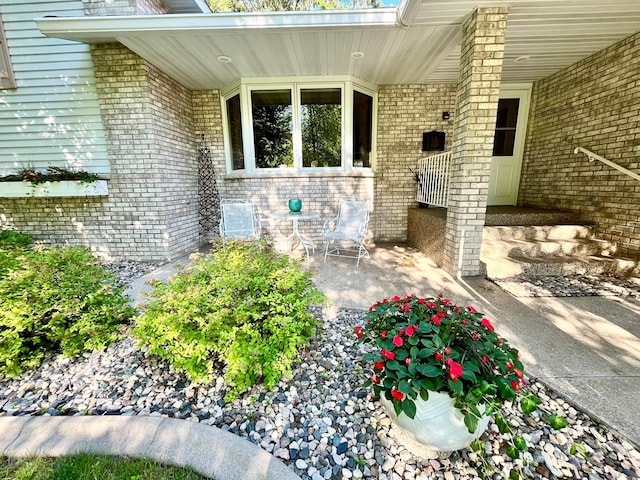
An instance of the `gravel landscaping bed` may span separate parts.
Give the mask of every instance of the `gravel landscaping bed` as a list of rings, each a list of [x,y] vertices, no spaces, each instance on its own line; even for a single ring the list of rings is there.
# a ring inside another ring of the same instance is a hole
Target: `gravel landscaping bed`
[[[500,287],[516,297],[565,297],[588,296],[612,296],[631,297],[640,299],[640,279],[626,279],[599,275],[569,275],[563,276],[516,277],[492,280]]]
[[[143,415],[166,416],[214,425],[249,439],[281,459],[305,479],[375,478],[391,480],[477,478],[477,456],[469,451],[455,452],[447,458],[419,459],[396,443],[391,432],[391,420],[363,386],[365,376],[362,357],[368,347],[354,345],[353,328],[361,321],[362,311],[335,311],[327,308],[314,311],[324,326],[304,353],[291,378],[283,379],[271,393],[255,388],[229,404],[224,402],[225,385],[221,377],[213,385],[194,385],[167,365],[147,356],[129,336],[105,351],[87,354],[77,359],[49,358],[40,368],[13,379],[0,379],[0,415]],[[543,401],[539,415],[558,413],[567,417],[570,426],[557,433],[541,422],[512,411],[507,418],[521,430],[530,444],[522,474],[528,478],[587,478],[591,480],[637,478],[640,471],[640,453],[617,435],[580,412],[535,381],[529,386]],[[515,462],[499,452],[495,425],[483,436],[488,450],[487,461],[496,468],[495,478],[503,478],[514,464],[522,466],[522,460]],[[587,459],[570,453],[574,444],[585,448]]]
[[[139,262],[124,260],[121,261],[101,262],[102,265],[112,272],[113,272],[116,277],[116,285],[120,288],[124,288],[134,280],[151,272],[165,263],[166,262]]]

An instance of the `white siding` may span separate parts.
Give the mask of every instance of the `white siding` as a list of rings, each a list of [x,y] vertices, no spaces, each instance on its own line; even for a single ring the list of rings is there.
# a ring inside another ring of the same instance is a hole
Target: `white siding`
[[[82,0],[0,0],[0,7],[16,82],[17,89],[0,90],[0,175],[12,174],[21,167],[32,166],[41,169],[51,166],[76,167],[103,174],[109,174],[109,164],[89,46],[81,43],[46,37],[39,32],[33,19],[49,15],[68,16],[83,16]]]

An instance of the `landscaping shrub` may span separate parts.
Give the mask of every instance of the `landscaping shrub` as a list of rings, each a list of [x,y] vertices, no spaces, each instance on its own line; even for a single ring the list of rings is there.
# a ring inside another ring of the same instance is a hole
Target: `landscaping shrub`
[[[27,234],[11,230],[2,230],[0,233],[0,277],[10,270],[19,266],[18,256],[20,251],[23,250],[33,242],[33,237]]]
[[[287,374],[300,349],[314,333],[317,322],[308,311],[309,305],[324,301],[322,294],[312,286],[309,273],[302,271],[297,262],[276,253],[264,243],[257,244],[237,242],[220,246],[207,256],[199,258],[193,265],[171,279],[168,284],[157,283],[152,294],[154,298],[138,321],[135,332],[149,351],[169,361],[177,370],[185,372],[193,381],[211,382],[216,367],[226,366],[224,376],[231,388],[226,398],[231,400],[261,379],[267,388],[272,388],[283,374]]]
[[[90,251],[81,247],[13,249],[0,247],[0,253],[6,257],[5,270],[0,269],[0,373],[10,375],[19,374],[23,369],[39,366],[46,351],[62,351],[66,356],[73,356],[94,349],[104,348],[116,337],[117,327],[131,318],[134,312],[128,304],[128,299],[113,284],[115,277],[96,262]]]
[[[0,233],[0,249],[8,249],[25,248],[33,243],[33,237],[27,234],[12,230],[2,230]]]

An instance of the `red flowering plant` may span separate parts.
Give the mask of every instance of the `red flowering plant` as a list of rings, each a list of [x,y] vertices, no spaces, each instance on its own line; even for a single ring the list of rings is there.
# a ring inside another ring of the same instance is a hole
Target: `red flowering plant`
[[[364,360],[372,363],[372,371],[365,385],[372,386],[376,395],[383,395],[392,402],[397,416],[401,412],[414,419],[416,412],[415,398],[428,399],[428,392],[448,392],[463,415],[465,424],[470,433],[476,432],[479,420],[486,415],[493,415],[500,430],[504,433],[509,432],[509,425],[499,413],[504,402],[514,402],[519,398],[522,411],[527,414],[536,410],[540,401],[532,394],[525,394],[521,389],[524,384],[523,367],[518,351],[496,333],[490,320],[470,306],[458,307],[441,295],[437,298],[419,298],[414,295],[407,295],[402,298],[397,296],[374,304],[365,317],[365,325],[356,327],[355,333],[359,341],[377,346],[377,351],[365,355]],[[517,445],[511,453],[515,455],[522,445]]]
[[[0,176],[0,182],[10,182],[27,181],[34,185],[41,184],[47,182],[69,181],[70,180],[88,183],[94,182],[100,179],[100,175],[83,170],[71,170],[61,167],[49,167],[45,172],[37,171],[32,167],[28,167],[20,170],[15,175]]]

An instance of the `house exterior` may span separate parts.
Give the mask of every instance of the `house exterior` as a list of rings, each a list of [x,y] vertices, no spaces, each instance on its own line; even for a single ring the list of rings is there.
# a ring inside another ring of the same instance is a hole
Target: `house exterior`
[[[640,182],[572,151],[581,146],[636,172],[640,171],[640,90],[636,74],[640,69],[640,6],[551,1],[537,7],[526,1],[494,2],[403,0],[398,7],[363,11],[211,14],[200,0],[112,1],[98,0],[16,1],[0,0],[6,77],[0,91],[0,176],[25,165],[80,167],[109,177],[109,195],[95,197],[3,198],[0,182],[0,228],[17,228],[52,242],[83,244],[106,257],[146,260],[169,259],[196,248],[203,240],[198,224],[198,149],[203,134],[212,158],[221,198],[251,198],[265,218],[297,196],[305,208],[330,218],[342,197],[366,198],[373,205],[369,236],[376,241],[403,241],[407,235],[407,209],[415,205],[416,186],[411,171],[428,152],[423,152],[423,132],[445,132],[445,149],[453,151],[443,267],[457,275],[477,275],[486,204],[513,204],[573,210],[582,220],[595,223],[598,236],[617,242],[619,253],[640,256]],[[300,226],[313,238],[320,239],[320,219]],[[267,227],[275,237],[283,225],[270,221]]]

